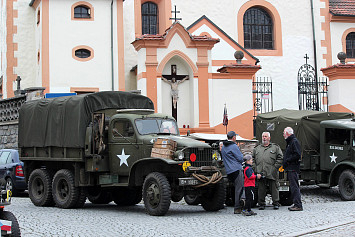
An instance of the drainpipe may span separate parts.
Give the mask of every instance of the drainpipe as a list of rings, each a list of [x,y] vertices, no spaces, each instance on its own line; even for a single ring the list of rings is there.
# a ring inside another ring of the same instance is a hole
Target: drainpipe
[[[113,53],[113,0],[111,2],[111,75],[112,91],[114,91],[114,70]]]
[[[313,37],[313,50],[314,56],[315,74],[316,92],[316,110],[319,111],[319,105],[318,88],[318,77],[317,60],[317,56],[316,41],[315,32],[314,17],[313,0],[310,0],[311,8],[312,25]]]

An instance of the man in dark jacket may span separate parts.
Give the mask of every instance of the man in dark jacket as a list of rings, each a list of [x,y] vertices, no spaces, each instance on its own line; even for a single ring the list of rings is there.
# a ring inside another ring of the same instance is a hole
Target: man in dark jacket
[[[284,157],[283,162],[283,166],[287,174],[290,185],[291,196],[293,200],[293,205],[287,209],[291,211],[302,211],[303,209],[301,199],[300,189],[299,187],[298,176],[300,171],[301,149],[299,142],[295,136],[292,128],[287,126],[284,130],[283,135],[287,143]]]
[[[236,134],[234,131],[230,131],[227,135],[228,140],[224,142],[221,152],[222,157],[226,172],[227,176],[230,181],[234,183],[235,187],[235,199],[234,214],[242,214],[242,208],[240,204],[240,199],[243,191],[244,181],[244,177],[242,165],[243,161],[243,156],[239,148],[236,144]]]

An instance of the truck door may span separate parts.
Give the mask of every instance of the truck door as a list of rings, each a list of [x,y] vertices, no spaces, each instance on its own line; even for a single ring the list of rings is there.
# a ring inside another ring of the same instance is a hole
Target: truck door
[[[324,152],[324,156],[320,159],[322,159],[320,166],[322,170],[331,170],[339,163],[344,160],[350,159],[351,152],[350,148],[352,144],[350,144],[351,138],[350,134],[350,130],[345,129],[331,128],[325,128],[325,137]]]
[[[111,173],[117,174],[120,176],[128,176],[130,168],[131,168],[135,161],[139,159],[139,147],[137,143],[137,139],[136,135],[134,131],[133,125],[130,120],[126,119],[116,119],[111,122],[109,129],[109,137],[110,141],[109,145],[110,161],[110,169]],[[119,180],[120,183],[123,180]]]

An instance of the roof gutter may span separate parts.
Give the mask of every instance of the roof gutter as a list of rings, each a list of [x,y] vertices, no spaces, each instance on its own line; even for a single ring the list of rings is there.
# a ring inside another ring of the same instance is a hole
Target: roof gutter
[[[111,2],[111,81],[112,91],[114,91],[114,70],[113,53],[113,0]]]
[[[316,39],[315,32],[314,15],[313,0],[310,0],[311,8],[312,25],[313,39],[313,45],[314,61],[315,75],[315,79],[316,87],[315,85],[316,93],[316,110],[319,111],[319,106],[318,89],[318,73],[317,60],[317,56]]]

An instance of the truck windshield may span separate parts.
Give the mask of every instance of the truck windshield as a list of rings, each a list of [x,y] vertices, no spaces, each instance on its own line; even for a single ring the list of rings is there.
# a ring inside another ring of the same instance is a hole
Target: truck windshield
[[[176,135],[178,134],[178,130],[177,125],[175,121],[170,119],[152,118],[147,118],[145,119],[137,119],[135,120],[135,124],[139,133],[142,135],[151,134],[172,134]]]

